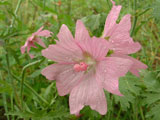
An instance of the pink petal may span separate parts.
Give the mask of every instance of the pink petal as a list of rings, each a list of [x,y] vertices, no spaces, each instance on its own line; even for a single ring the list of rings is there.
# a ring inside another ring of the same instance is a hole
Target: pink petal
[[[43,39],[41,39],[37,37],[36,36],[35,40],[38,44],[45,48],[46,48],[46,46],[42,40]]]
[[[33,55],[29,53],[31,47],[37,48],[36,47],[33,42],[31,38],[33,37],[29,37],[26,41],[24,46],[21,47],[21,53],[24,54],[26,50],[27,47],[27,52],[29,55],[32,60],[34,57]]]
[[[34,55],[33,55],[29,53],[28,53],[31,59],[35,58],[34,57]]]
[[[73,69],[73,65],[70,65],[70,67],[68,69],[64,70],[56,76],[56,84],[58,91],[59,95],[62,96],[69,94],[74,87],[78,84],[79,84],[80,81],[82,81],[82,76],[83,78],[84,71],[82,72],[77,72]]]
[[[59,32],[57,36],[59,40],[59,41],[63,42],[67,44],[69,42],[70,43],[74,42],[74,39],[70,31],[67,26],[63,24],[61,27]]]
[[[139,61],[129,56],[120,54],[112,54],[113,57],[116,57],[128,59],[132,61],[133,63],[133,64],[130,69],[130,72],[138,77],[139,75],[139,71],[143,69],[147,69],[147,65],[146,65]]]
[[[76,26],[75,39],[77,41],[88,41],[86,40],[90,39],[90,37],[88,31],[81,20],[77,20]]]
[[[43,25],[42,27],[40,27],[37,31],[37,33],[42,31],[44,27]]]
[[[24,54],[25,52],[26,45],[25,47],[25,45],[21,47],[21,53]]]
[[[141,46],[139,42],[132,42],[134,43],[127,42],[121,43],[123,42],[113,42],[110,44],[111,48],[110,49],[114,51],[116,52],[114,53],[128,54],[130,54],[135,53],[141,49]]]
[[[97,82],[95,78],[95,73],[91,72],[90,73],[86,73],[81,82],[81,83],[74,88],[73,89],[70,94],[69,101],[70,109],[70,113],[73,114],[78,114],[82,108],[86,105],[89,105],[92,109],[97,111],[101,114],[103,115],[106,114],[107,110],[106,98],[105,97],[104,93],[103,88],[100,87]]]
[[[70,62],[68,63],[73,62],[74,62],[82,59],[83,55],[82,57],[82,52],[78,45],[75,42],[70,32],[66,26],[64,25],[63,24],[58,35],[59,40],[56,45],[51,45],[46,49],[42,51],[42,55],[49,59],[53,60],[54,61],[63,63]]]
[[[116,27],[115,27],[113,32],[112,33],[110,37],[110,41],[117,42],[123,42],[121,43],[126,42],[133,42],[132,38],[130,36],[131,22],[131,16],[132,15],[128,14],[126,15],[122,18],[122,19],[119,24],[116,24]]]
[[[118,53],[127,54],[135,53],[136,52],[140,50],[141,49],[141,45],[137,42],[133,42],[132,38],[130,37],[131,21],[131,17],[128,13],[128,15],[125,15],[122,19],[119,24],[118,23],[114,29],[114,33],[113,31],[110,37],[109,42],[111,42],[112,46],[112,48],[111,49]]]
[[[113,5],[113,6],[110,12],[107,17],[105,24],[104,33],[103,34],[103,38],[110,36],[114,29],[116,24],[116,21],[119,15],[120,11],[122,7],[123,6],[118,5],[120,6],[116,6],[115,4],[116,3],[112,1]]]
[[[69,93],[72,89],[74,87],[79,83],[82,77],[84,72],[75,72],[73,68],[73,65],[69,64],[68,65],[60,64],[53,64],[49,66],[42,70],[42,75],[44,75],[47,79],[52,80],[56,80],[56,84],[58,91],[59,95],[63,96]]]
[[[123,76],[128,72],[132,65],[133,64],[131,60],[115,57],[107,57],[107,58],[99,63],[96,70],[96,78],[106,90],[114,94],[122,96],[122,95],[119,90],[119,86],[118,81],[119,77],[122,77]]]
[[[51,32],[48,30],[43,30],[44,27],[42,26],[41,28],[36,31],[38,32],[33,33],[32,36],[36,36],[34,35],[38,36],[49,37],[51,37],[52,32]]]
[[[62,71],[66,69],[66,65],[55,64],[51,64],[53,65],[50,65],[43,69],[41,73],[43,75],[49,80],[55,80],[55,76],[61,72]]]
[[[81,41],[78,43],[81,48],[83,51],[83,52],[87,52],[88,53],[94,57],[94,59],[99,60],[103,59],[103,57],[104,59],[109,49],[109,45],[107,41],[105,39],[93,37],[92,39],[89,39],[85,41]]]
[[[37,36],[50,37],[51,37],[52,32],[51,32],[48,30],[44,30],[39,32],[38,31]]]

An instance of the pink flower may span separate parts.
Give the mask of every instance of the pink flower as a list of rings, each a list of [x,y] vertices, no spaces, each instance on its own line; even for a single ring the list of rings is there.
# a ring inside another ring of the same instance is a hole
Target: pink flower
[[[43,25],[38,31],[32,34],[32,36],[28,37],[24,45],[24,46],[21,47],[21,53],[24,54],[27,47],[27,52],[32,59],[34,56],[30,54],[29,53],[31,47],[37,48],[36,47],[34,43],[35,43],[35,42],[42,46],[42,47],[46,47],[42,40],[43,39],[40,39],[41,36],[46,37],[51,37],[51,33],[53,33],[47,30],[41,30],[43,29]]]
[[[46,49],[42,51],[42,55],[47,58],[57,62],[58,63],[50,65],[42,70],[42,74],[49,80],[56,80],[56,84],[60,97],[65,95],[70,94],[69,99],[70,113],[78,115],[80,111],[85,105],[89,105],[92,109],[97,111],[103,115],[107,113],[107,107],[105,95],[103,89],[114,94],[122,96],[119,90],[119,80],[118,82],[119,77],[124,76],[128,71],[132,65],[132,61],[127,59],[116,57],[106,57],[108,50],[108,44],[106,40],[101,38],[95,38],[97,37],[90,38],[89,34],[82,22],[78,19],[76,26],[75,39],[69,30],[66,25],[62,25],[59,34],[57,35],[59,40],[56,45],[51,45]]]
[[[125,15],[122,19],[118,25],[116,22],[118,17],[122,6],[118,5],[119,6],[116,6],[114,1],[111,0],[111,1],[113,5],[112,9],[109,14],[106,20],[103,36],[103,38],[107,39],[109,41],[110,45],[110,49],[114,51],[114,54],[111,56],[117,57],[129,59],[134,63],[130,69],[130,72],[137,76],[139,76],[139,70],[142,69],[146,69],[147,67],[146,65],[133,58],[128,56],[128,54],[130,54],[135,53],[141,49],[141,47],[140,43],[136,42],[134,42],[132,38],[130,36],[131,22],[131,18],[130,14]]]

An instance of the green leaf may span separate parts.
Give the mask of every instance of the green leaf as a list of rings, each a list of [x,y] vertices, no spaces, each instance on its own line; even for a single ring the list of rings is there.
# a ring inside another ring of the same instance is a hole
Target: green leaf
[[[159,20],[160,18],[160,6],[159,8],[160,4],[160,0],[156,0],[153,4],[152,6],[153,10],[153,16],[157,19]]]
[[[127,108],[130,108],[130,103],[134,103],[136,96],[140,95],[141,88],[137,86],[141,83],[140,82],[139,78],[136,77],[132,75],[125,75],[127,76],[123,77],[119,80],[119,88],[121,92],[124,96],[120,97],[122,96],[118,96],[114,95],[115,101],[117,103],[119,102],[122,108],[122,110],[128,111],[127,110]]]
[[[93,31],[99,28],[100,24],[101,15],[99,14],[95,15],[93,15],[82,18],[82,20],[88,28],[90,28],[91,31]]]
[[[147,118],[151,118],[148,120],[160,120],[160,104],[153,106],[149,112],[147,112],[146,117]]]
[[[8,82],[0,80],[0,93],[7,93],[11,94],[12,92],[12,87]]]

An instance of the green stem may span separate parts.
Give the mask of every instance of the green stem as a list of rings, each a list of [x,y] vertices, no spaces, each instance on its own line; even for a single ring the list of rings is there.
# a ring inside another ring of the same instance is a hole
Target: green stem
[[[21,88],[20,92],[21,94],[20,93],[21,97],[21,106],[23,111],[23,88],[24,84],[25,74],[26,69],[30,67],[43,61],[45,59],[42,59],[28,64],[26,66],[25,65],[22,71],[22,77],[21,84]]]
[[[13,113],[14,109],[14,103],[13,102],[14,98],[13,95],[14,97],[14,92],[12,92],[11,97],[11,110]],[[12,120],[15,120],[14,114],[12,117]]]
[[[15,18],[17,15],[17,13],[20,7],[22,0],[18,0],[18,2],[14,13],[15,15],[15,17],[13,17],[12,22],[10,26],[12,29],[14,22],[15,24]]]
[[[6,47],[6,56],[7,68],[9,80],[10,82],[11,80],[13,91],[11,98],[11,106],[12,112],[14,110],[13,99],[14,93],[15,95],[15,90],[14,81],[13,81],[10,69],[10,65],[8,53],[8,49]],[[14,120],[14,116],[12,116],[12,119]]]
[[[135,103],[132,105],[133,113],[133,118],[134,120],[138,120],[137,107]]]
[[[121,120],[119,118],[122,110],[120,106],[120,109],[118,113],[117,118],[116,120]]]
[[[142,107],[140,107],[140,112],[142,120],[146,120],[145,119],[143,112]]]
[[[15,88],[14,81],[13,81],[10,69],[10,65],[8,51],[8,47],[7,49],[8,45],[8,39],[5,39],[5,47],[4,48],[6,52],[5,58],[6,56],[7,69],[8,73],[9,81],[11,81],[13,90],[11,97],[11,110],[14,111],[14,101],[13,103],[15,93],[16,91],[15,92],[16,89]],[[20,7],[20,5],[22,1],[23,0],[19,0],[16,8],[14,13],[15,15],[16,17],[17,15],[17,13]],[[9,31],[10,31],[13,26],[13,25],[15,21],[15,17],[13,17],[12,22],[10,26]],[[15,120],[15,118],[16,117],[12,116],[12,120]],[[6,99],[5,96],[4,97],[3,95],[4,99]]]
[[[6,98],[6,94],[4,93],[2,93],[3,105],[4,105],[5,113],[9,112],[8,111],[7,102]],[[2,81],[3,79],[0,71],[0,77]],[[7,116],[7,120],[9,120],[10,119],[8,115],[5,116]]]
[[[131,38],[133,36],[135,28],[136,28],[137,21],[138,19],[138,15],[137,17],[136,12],[137,6],[136,8],[137,2],[138,1],[134,0],[134,4],[133,2],[134,6],[134,15],[135,13],[133,22],[132,26],[131,33],[130,32]]]
[[[68,15],[72,14],[71,13],[71,8],[72,0],[68,0]]]
[[[106,0],[108,5],[109,9],[111,9],[111,7],[109,3],[109,0]]]
[[[24,81],[24,85],[36,96],[43,102],[47,105],[49,105],[49,103],[41,96],[31,87],[28,83]],[[21,81],[18,77],[13,74],[12,73],[13,78],[19,82],[21,82]]]
[[[45,8],[45,0],[43,0],[43,8]]]

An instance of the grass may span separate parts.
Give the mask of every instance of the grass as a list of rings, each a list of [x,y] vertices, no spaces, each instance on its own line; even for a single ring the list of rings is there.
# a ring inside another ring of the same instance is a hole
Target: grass
[[[20,48],[24,43],[27,37],[30,35],[43,25],[54,33],[53,37],[44,40],[47,45],[55,43],[56,35],[59,31],[59,29],[62,24],[66,24],[74,34],[75,28],[76,19],[82,19],[85,23],[91,35],[101,36],[103,30],[105,19],[111,8],[111,3],[107,0],[61,0],[61,3],[56,0],[2,0],[0,3],[0,76],[0,119],[5,120],[13,119],[14,120],[22,119],[29,120],[29,119],[36,120],[62,120],[66,119],[73,120],[156,120],[160,119],[157,106],[160,106],[160,92],[159,88],[160,82],[160,21],[159,15],[160,11],[157,6],[160,5],[160,2],[155,0],[142,0],[144,1],[136,0],[115,0],[117,4],[121,4],[123,7],[118,22],[125,14],[130,13],[132,16],[132,27],[131,34],[134,40],[140,42],[143,48],[138,53],[131,55],[148,65],[148,69],[141,72],[141,77],[137,78],[130,74],[120,79],[120,90],[126,97],[119,97],[105,92],[107,98],[108,108],[108,113],[104,116],[99,115],[96,111],[91,110],[89,107],[85,107],[81,112],[81,117],[77,118],[76,116],[69,114],[68,96],[62,97],[58,96],[55,83],[47,80],[40,74],[40,71],[51,62],[45,59],[40,62],[36,62],[44,58],[40,55],[43,48],[37,45],[38,49],[32,49],[32,53],[36,53],[36,58],[32,60],[29,58],[27,54],[22,55],[20,52]],[[22,84],[20,81],[23,79]]]

